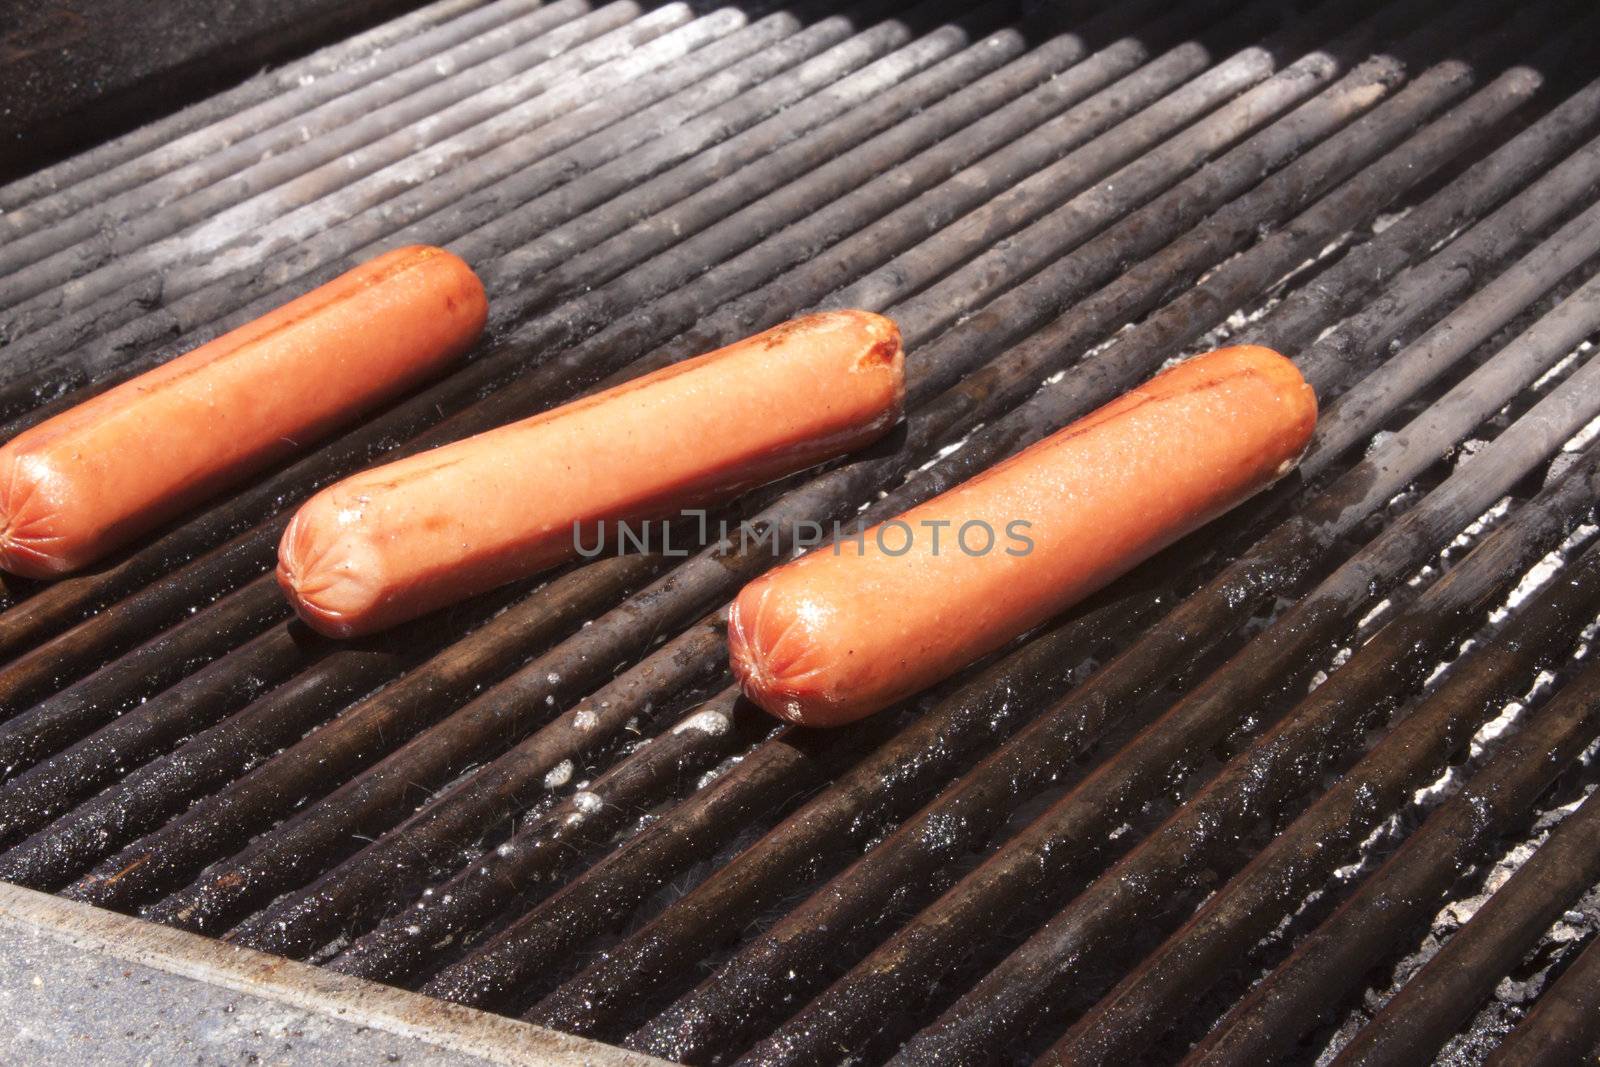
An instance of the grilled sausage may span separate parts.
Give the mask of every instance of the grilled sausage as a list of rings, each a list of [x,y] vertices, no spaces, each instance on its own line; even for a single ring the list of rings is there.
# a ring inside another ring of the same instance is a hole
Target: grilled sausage
[[[871,442],[895,424],[903,402],[903,357],[894,323],[868,312],[841,311],[813,315],[531,418],[355,475],[316,494],[295,516],[280,543],[278,580],[303,620],[333,637],[368,633],[542,570],[576,555],[579,545],[597,545],[603,522],[663,517],[681,508],[708,503]]]
[[[928,686],[1070,606],[1167,545],[1289,472],[1316,424],[1316,397],[1290,361],[1267,349],[1247,346],[1221,350],[1184,362],[972,480],[854,538],[838,541],[756,579],[739,594],[729,616],[731,668],[748,696],[777,717],[805,725],[830,726],[854,721]]]
[[[488,309],[482,285],[464,261],[440,248],[408,247],[384,254],[234,331],[27,430],[0,448],[0,567],[30,577],[48,577],[81,568],[151,528],[428,376],[466,351],[483,327]]]

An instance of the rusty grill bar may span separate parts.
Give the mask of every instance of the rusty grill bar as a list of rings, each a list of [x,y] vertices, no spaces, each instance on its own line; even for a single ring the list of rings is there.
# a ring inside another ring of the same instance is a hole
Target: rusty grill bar
[[[0,415],[8,435],[262,313],[381,250],[418,241],[448,245],[479,269],[491,293],[491,331],[463,367],[82,575],[0,592],[0,878],[688,1063],[1423,1063],[1535,1064],[1598,1054],[1600,677],[1589,653],[1600,603],[1594,504],[1600,485],[1600,89],[1586,51],[1600,20],[1584,3],[1463,0],[1016,4],[442,0],[0,190]],[[787,552],[797,522],[864,524],[888,519],[1065,425],[1184,354],[1239,337],[1290,352],[1319,392],[1323,417],[1298,475],[1164,552],[1062,618],[906,705],[838,731],[780,728],[729,688],[722,612],[742,584],[776,562],[768,546],[699,542],[688,559],[648,553],[575,565],[367,640],[335,643],[293,623],[268,572],[287,516],[308,493],[363,466],[456,439],[689,357],[812,307],[862,306],[895,316],[908,343],[908,420],[886,443],[737,500],[726,516],[764,525]],[[1507,975],[1527,981],[1528,1004],[1496,994]]]

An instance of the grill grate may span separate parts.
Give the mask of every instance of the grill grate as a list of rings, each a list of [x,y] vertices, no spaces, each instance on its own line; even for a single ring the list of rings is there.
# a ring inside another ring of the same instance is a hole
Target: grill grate
[[[1587,653],[1600,598],[1592,507],[1599,484],[1600,94],[1581,54],[1600,17],[1581,3],[1351,0],[1100,4],[1021,10],[1009,2],[744,5],[445,0],[0,190],[0,413],[7,435],[242,323],[384,248],[444,243],[477,267],[491,292],[490,334],[464,367],[82,575],[45,585],[14,581],[0,602],[0,878],[690,1063],[1268,1062],[1529,1063],[1593,1054],[1599,918],[1592,836],[1600,683]],[[908,421],[888,442],[735,501],[726,517],[764,525],[787,552],[798,524],[888,519],[1083,415],[1180,355],[1238,337],[1291,352],[1322,398],[1322,422],[1297,476],[1169,549],[1064,618],[903,707],[835,732],[780,728],[728,687],[722,611],[742,584],[776,562],[771,546],[699,541],[690,558],[642,554],[575,565],[364,641],[330,642],[292,622],[268,570],[296,502],[350,471],[467,435],[677,361],[817,306],[864,306],[896,317],[908,345]],[[1456,933],[1437,917],[1467,900],[1509,841],[1531,856]],[[1532,1005],[1506,1002],[1496,983],[1527,974]]]

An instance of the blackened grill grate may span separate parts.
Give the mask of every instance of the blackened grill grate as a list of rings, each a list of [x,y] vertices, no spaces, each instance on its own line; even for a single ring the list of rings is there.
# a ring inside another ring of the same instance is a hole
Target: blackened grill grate
[[[1600,479],[1600,368],[1588,343],[1600,326],[1600,91],[1583,54],[1597,19],[1583,4],[1427,0],[1085,5],[1019,12],[1012,4],[715,5],[451,0],[409,17],[410,35],[372,33],[0,190],[0,409],[10,432],[237,325],[387,246],[445,243],[477,266],[492,291],[491,335],[462,369],[79,578],[7,587],[0,622],[0,878],[692,1063],[1258,1061],[1533,1063],[1594,1054],[1597,996],[1594,740],[1600,732],[1600,680],[1587,652],[1600,591],[1591,509]],[[329,643],[290,622],[267,571],[287,513],[310,491],[365,464],[457,438],[727,342],[813,306],[870,306],[900,321],[909,351],[908,424],[886,445],[740,500],[729,512],[791,542],[796,525],[891,517],[1087,412],[1180,354],[1238,336],[1292,352],[1324,400],[1320,431],[1295,478],[1162,554],[1058,622],[902,708],[834,733],[777,728],[728,689],[719,605],[776,559],[766,545],[596,560],[360,643]]]

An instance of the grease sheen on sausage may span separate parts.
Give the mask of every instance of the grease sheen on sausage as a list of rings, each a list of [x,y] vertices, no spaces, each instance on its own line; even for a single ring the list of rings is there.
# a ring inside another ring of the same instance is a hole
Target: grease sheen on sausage
[[[25,431],[0,448],[0,568],[40,578],[79,569],[251,472],[258,470],[430,375],[465,352],[483,328],[488,309],[482,285],[464,261],[440,248],[416,246],[391,251],[200,347]]]
[[[856,538],[816,550],[749,583],[729,612],[731,668],[749,697],[782,720],[824,727],[854,721],[927,687],[1059,612],[1288,472],[1306,445],[1316,420],[1316,398],[1291,361],[1268,349],[1244,345],[1212,352],[1180,364],[984,473]],[[986,552],[983,526],[970,527],[964,548],[958,537],[964,523],[986,523],[996,539]]]
[[[838,311],[802,317],[751,338],[519,422],[355,475],[314,495],[295,516],[280,543],[278,580],[303,620],[320,631],[338,637],[372,632],[550,567],[576,555],[575,524],[592,531],[597,522],[653,518],[716,500],[858,447],[880,436],[898,420],[905,390],[899,332],[890,320],[868,312]]]

